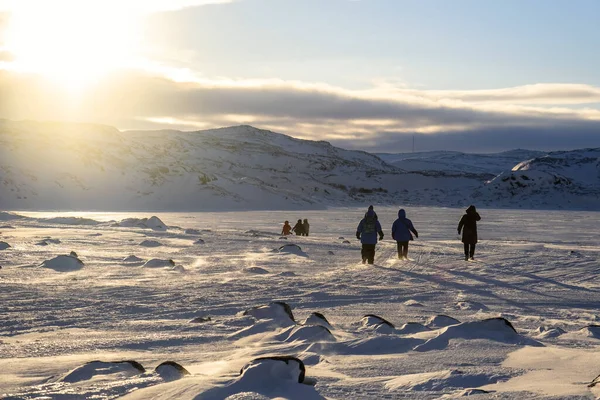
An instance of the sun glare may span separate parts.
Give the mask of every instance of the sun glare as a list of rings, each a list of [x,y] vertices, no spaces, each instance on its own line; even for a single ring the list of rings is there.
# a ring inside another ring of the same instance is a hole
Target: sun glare
[[[7,36],[6,47],[14,56],[14,67],[19,71],[39,73],[71,90],[81,90],[116,68],[129,65],[134,62],[137,39],[138,20],[136,15],[111,6],[75,0],[40,2],[20,2],[12,9]]]

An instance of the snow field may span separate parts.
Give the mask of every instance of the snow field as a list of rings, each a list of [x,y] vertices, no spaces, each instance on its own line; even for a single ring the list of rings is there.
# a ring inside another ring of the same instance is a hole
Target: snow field
[[[353,233],[365,209],[337,209],[305,212],[163,213],[149,227],[137,223],[153,215],[119,214],[24,214],[27,218],[5,220],[13,229],[1,229],[3,241],[12,246],[0,252],[0,305],[0,397],[29,399],[118,398],[238,399],[450,398],[473,394],[503,398],[593,398],[600,395],[597,387],[587,387],[599,373],[598,301],[600,297],[597,213],[483,210],[475,262],[462,261],[462,246],[455,234],[461,209],[406,208],[421,236],[409,245],[409,261],[399,261],[389,232],[398,208],[376,208],[386,236],[378,246],[374,265],[360,264],[360,246]],[[279,239],[283,220],[310,219],[312,236]],[[273,356],[294,356],[303,363],[273,359],[256,360]],[[168,364],[154,371],[165,360],[179,364],[189,375]],[[145,240],[161,242],[162,246],[150,247],[139,245]],[[144,367],[145,373],[125,362],[130,360]],[[300,368],[305,368],[305,382],[298,382]]]

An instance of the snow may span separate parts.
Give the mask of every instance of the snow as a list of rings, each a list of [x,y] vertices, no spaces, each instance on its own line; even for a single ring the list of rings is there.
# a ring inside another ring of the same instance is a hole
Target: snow
[[[585,149],[568,152],[547,153],[523,150],[494,154],[471,154],[440,152],[388,155],[345,150],[322,141],[302,140],[249,126],[241,126],[194,132],[165,131],[121,132],[113,128],[97,125],[0,121],[0,208],[14,210],[168,210],[172,211],[309,210],[376,204],[457,207],[476,202],[489,207],[600,210],[598,199],[600,191],[600,149]],[[116,226],[163,231],[172,229],[156,216],[114,218]],[[97,224],[94,220],[76,220],[64,215],[45,223],[74,225]],[[0,220],[12,221],[13,215],[7,213],[0,215]]]
[[[187,399],[432,399],[465,397],[513,399],[600,397],[600,385],[591,385],[600,373],[600,327],[598,270],[600,261],[598,212],[502,210],[481,208],[480,237],[475,262],[465,262],[455,228],[464,208],[404,207],[421,234],[410,246],[411,261],[397,261],[396,245],[387,235],[399,208],[375,206],[387,237],[378,244],[374,265],[361,264],[359,241],[342,244],[340,237],[351,237],[366,207],[303,211],[301,216],[311,220],[311,236],[290,238],[308,257],[279,252],[281,221],[298,219],[288,211],[179,213],[154,213],[169,229],[157,231],[144,226],[118,227],[113,221],[148,218],[147,213],[26,213],[11,213],[11,229],[3,230],[1,238],[12,246],[0,254],[0,304],[6,305],[0,318],[0,398]],[[198,229],[208,240],[200,247],[186,229]],[[144,240],[159,241],[162,247],[138,246]]]

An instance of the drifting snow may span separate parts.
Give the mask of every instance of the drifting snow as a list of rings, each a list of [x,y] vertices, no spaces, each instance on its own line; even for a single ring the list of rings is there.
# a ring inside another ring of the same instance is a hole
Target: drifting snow
[[[155,368],[155,372],[163,379],[166,381],[171,381],[175,380],[180,379],[190,374],[184,367],[177,363],[172,361],[167,361],[160,364]]]
[[[426,323],[428,327],[433,329],[442,328],[452,325],[461,324],[459,323],[461,322],[456,319],[446,315],[437,315],[435,316],[430,318]]]
[[[308,254],[303,251],[300,246],[291,243],[278,247],[277,252],[284,254],[291,254],[303,257],[308,257]]]
[[[40,264],[40,267],[52,269],[58,272],[67,272],[76,271],[82,269],[84,265],[84,263],[76,257],[69,255],[61,255],[49,260],[46,260]]]
[[[160,242],[155,240],[144,240],[138,245],[145,247],[158,247],[164,245]]]
[[[68,383],[74,383],[84,381],[91,380],[99,376],[104,377],[108,375],[113,379],[123,379],[140,374],[145,372],[144,366],[134,361],[118,361],[114,362],[92,361],[84,365],[75,369],[60,379],[60,381]]]
[[[175,262],[171,259],[158,259],[157,258],[149,260],[142,265],[143,268],[163,268],[167,267],[171,268],[175,266]]]
[[[117,223],[117,226],[124,227],[133,227],[138,228],[151,229],[157,231],[166,231],[167,227],[158,217],[154,216],[148,218],[128,218],[121,221]]]
[[[122,260],[122,262],[127,263],[136,263],[143,262],[143,259],[140,258],[134,255],[129,255]]]
[[[510,322],[503,318],[492,318],[480,321],[467,322],[443,328],[438,336],[415,348],[414,351],[422,351],[441,350],[447,347],[451,339],[486,339],[505,343],[534,346],[541,346],[541,343],[537,342],[532,339],[519,335]]]

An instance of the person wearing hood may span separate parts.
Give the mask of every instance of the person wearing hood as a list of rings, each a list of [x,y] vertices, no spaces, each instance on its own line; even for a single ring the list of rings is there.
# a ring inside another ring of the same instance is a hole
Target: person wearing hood
[[[371,204],[368,208],[368,210],[366,214],[365,212],[365,217],[366,217],[368,212],[371,211],[372,211],[375,219],[378,220],[378,218],[377,214],[374,210],[374,206],[372,205]]]
[[[474,259],[475,248],[478,241],[477,228],[477,221],[481,220],[480,216],[477,212],[475,206],[471,205],[466,210],[466,214],[463,215],[458,225],[458,234],[460,235],[462,229],[462,240],[464,247],[465,260]]]
[[[380,240],[382,240],[384,236],[381,226],[373,210],[369,209],[364,217],[360,222],[357,228],[356,235],[357,239],[361,240],[362,247],[361,252],[363,265],[367,262],[370,264],[374,264],[375,248],[378,241],[378,235]]]
[[[307,219],[304,219],[303,222],[303,236],[309,236],[309,233],[310,225]]]
[[[291,230],[292,228],[288,221],[286,220],[284,223],[282,230],[281,235],[286,236],[291,234]]]
[[[292,229],[293,233],[294,231],[296,235],[301,236],[304,234],[304,229],[303,224],[301,219],[298,219],[297,223],[295,225]]]
[[[409,241],[413,240],[412,232],[418,239],[418,232],[414,227],[412,221],[406,217],[406,213],[404,209],[400,209],[398,213],[398,219],[393,223],[392,228],[392,238],[397,241],[398,257],[400,259],[408,259],[407,255],[408,251],[408,247]]]

